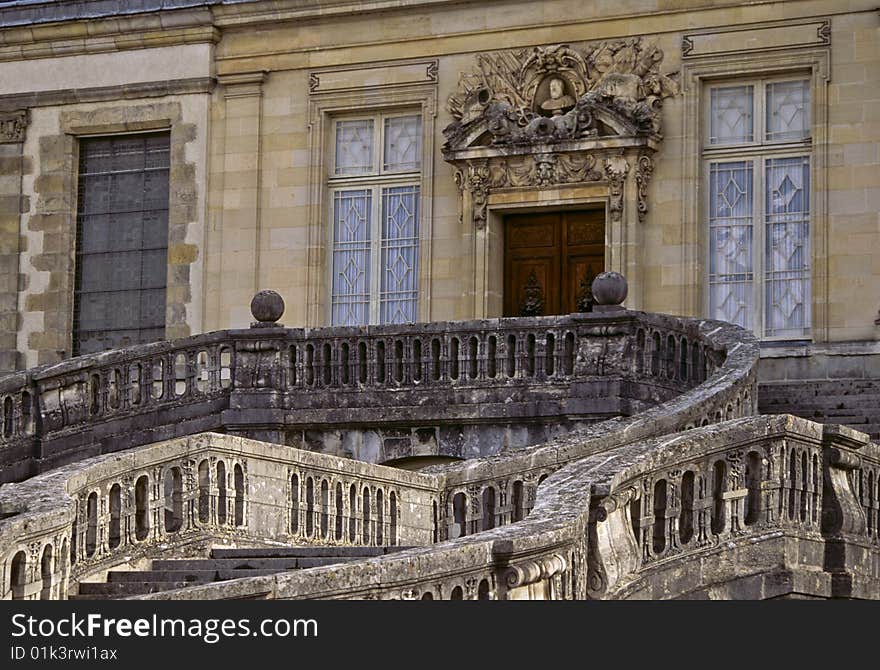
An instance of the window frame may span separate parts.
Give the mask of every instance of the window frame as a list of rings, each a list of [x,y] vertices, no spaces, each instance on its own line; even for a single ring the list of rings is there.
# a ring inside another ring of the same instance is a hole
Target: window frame
[[[816,162],[815,149],[816,98],[814,91],[813,73],[807,68],[783,73],[753,73],[748,77],[707,78],[701,82],[699,153],[699,175],[701,191],[699,220],[704,230],[702,247],[704,258],[702,313],[715,318],[711,308],[712,283],[711,279],[710,186],[711,165],[749,161],[752,166],[752,331],[761,342],[811,341],[814,337],[816,312],[813,305],[815,292],[814,278],[816,271],[814,241],[814,220],[817,196],[815,185]],[[808,158],[809,170],[809,252],[806,271],[810,291],[804,296],[805,324],[800,335],[767,335],[766,302],[766,173],[768,159]],[[793,81],[806,82],[810,96],[807,134],[805,138],[773,140],[766,139],[768,85]],[[710,144],[712,89],[752,86],[752,141],[736,143]]]
[[[328,166],[325,184],[328,205],[326,209],[327,235],[327,281],[326,323],[330,325],[343,325],[333,323],[335,228],[335,206],[337,194],[348,191],[363,190],[371,193],[369,242],[370,264],[368,311],[367,323],[357,326],[381,325],[382,277],[383,273],[382,260],[382,199],[385,188],[404,187],[418,188],[416,221],[417,233],[416,257],[418,266],[414,269],[415,293],[415,323],[419,319],[422,288],[422,248],[425,195],[423,186],[425,159],[425,117],[423,108],[409,105],[395,108],[364,110],[334,115],[328,124],[329,141],[327,142]],[[373,144],[373,169],[369,173],[337,175],[337,129],[340,121],[373,120],[372,140]],[[413,170],[385,170],[385,123],[386,119],[419,116],[419,139],[418,168]]]

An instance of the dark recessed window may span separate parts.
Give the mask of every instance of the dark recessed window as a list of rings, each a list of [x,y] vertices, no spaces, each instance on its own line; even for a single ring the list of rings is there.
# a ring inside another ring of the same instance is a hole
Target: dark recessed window
[[[167,267],[169,183],[169,132],[80,139],[78,188],[75,301],[73,332],[74,355],[83,354],[160,340],[165,336],[166,275]]]

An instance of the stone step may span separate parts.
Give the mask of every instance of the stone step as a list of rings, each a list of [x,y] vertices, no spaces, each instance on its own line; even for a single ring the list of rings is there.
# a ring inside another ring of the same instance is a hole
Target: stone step
[[[171,581],[193,583],[203,583],[248,577],[276,574],[281,570],[273,569],[257,570],[249,569],[239,570],[231,569],[222,570],[162,570],[140,571],[111,571],[108,575],[108,582],[166,582]]]
[[[294,547],[250,548],[216,548],[211,551],[212,558],[285,558],[328,557],[344,557],[365,558],[379,556],[411,548],[402,546],[384,547],[352,546],[292,546]]]
[[[95,596],[121,597],[140,594],[150,593],[181,588],[192,585],[192,582],[174,581],[161,582],[157,581],[121,581],[117,582],[85,583],[79,583],[79,595],[85,598]]]
[[[760,402],[760,406],[769,407],[822,408],[873,410],[880,412],[880,396],[841,396],[810,397],[812,398],[772,397]]]
[[[270,558],[245,557],[198,559],[172,559],[154,560],[151,567],[152,571],[171,570],[179,571],[192,570],[265,570],[269,569],[278,571],[310,568],[357,560],[365,557],[350,556],[342,557],[334,557],[321,556],[317,557],[283,558],[274,557]]]

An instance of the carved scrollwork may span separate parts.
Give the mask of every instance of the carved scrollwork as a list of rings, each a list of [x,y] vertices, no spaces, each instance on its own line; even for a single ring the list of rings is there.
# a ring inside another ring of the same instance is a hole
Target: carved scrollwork
[[[639,157],[637,162],[636,177],[638,201],[638,213],[639,223],[643,222],[648,210],[648,204],[647,189],[654,172],[654,161],[649,155],[644,154]]]
[[[659,71],[664,54],[658,47],[639,38],[603,42],[579,48],[563,44],[477,55],[476,71],[462,74],[457,92],[448,99],[447,108],[455,120],[443,131],[447,139],[444,151],[489,144],[494,146],[548,143],[592,137],[647,134],[659,136],[661,100],[678,92],[677,82]]]
[[[567,562],[565,558],[557,554],[552,554],[547,556],[526,561],[510,567],[506,574],[506,583],[509,588],[514,588],[535,583],[541,580],[548,579],[567,570]]]

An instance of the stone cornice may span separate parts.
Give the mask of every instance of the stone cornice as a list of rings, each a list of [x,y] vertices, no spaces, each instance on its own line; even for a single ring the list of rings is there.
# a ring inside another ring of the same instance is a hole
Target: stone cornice
[[[214,26],[211,12],[206,9],[196,9],[86,20],[68,21],[42,25],[17,26],[0,30],[0,61],[7,61],[68,56],[195,43],[216,43],[220,37],[220,31]]]
[[[176,80],[147,82],[115,86],[63,89],[21,94],[0,95],[0,112],[11,110],[87,102],[96,102],[125,99],[135,99],[160,96],[211,93],[217,81],[209,76]]]

